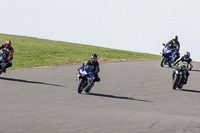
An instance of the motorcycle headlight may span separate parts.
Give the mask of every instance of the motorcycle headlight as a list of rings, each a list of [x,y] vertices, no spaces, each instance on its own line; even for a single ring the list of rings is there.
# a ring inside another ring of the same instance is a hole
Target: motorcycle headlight
[[[85,71],[83,71],[82,74],[87,75],[87,72]]]
[[[177,74],[180,72],[176,71],[176,75]]]

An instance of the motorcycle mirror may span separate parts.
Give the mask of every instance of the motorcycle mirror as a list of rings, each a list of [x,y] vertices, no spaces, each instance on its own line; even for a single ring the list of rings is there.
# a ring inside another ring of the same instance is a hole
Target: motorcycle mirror
[[[165,46],[164,42],[162,45]]]

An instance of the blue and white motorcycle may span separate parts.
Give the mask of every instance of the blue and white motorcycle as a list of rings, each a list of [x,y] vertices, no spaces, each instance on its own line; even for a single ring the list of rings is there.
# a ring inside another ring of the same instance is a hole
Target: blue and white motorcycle
[[[94,84],[94,78],[95,78],[93,74],[93,70],[92,66],[84,65],[84,62],[83,64],[78,70],[79,72],[77,76],[78,86],[78,93],[82,93],[82,91],[84,91],[88,93],[89,93]]]
[[[160,54],[162,54],[161,67],[165,67],[163,66],[168,65],[169,67],[173,67],[172,66],[175,60],[175,56],[174,58],[175,52],[174,54],[175,50],[176,49],[171,49],[169,45],[167,46],[164,45],[166,44],[162,44],[165,46],[162,50],[162,53]]]

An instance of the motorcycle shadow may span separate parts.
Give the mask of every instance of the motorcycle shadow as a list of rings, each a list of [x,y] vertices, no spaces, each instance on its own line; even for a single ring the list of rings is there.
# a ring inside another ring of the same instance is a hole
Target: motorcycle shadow
[[[118,96],[106,94],[92,93],[83,93],[86,95],[94,96],[103,97],[110,98],[119,99],[128,100],[132,100],[146,102],[152,102],[153,104],[153,101],[144,100],[132,98],[133,97],[128,97]]]
[[[3,80],[12,81],[25,83],[38,84],[48,85],[53,86],[61,87],[65,87],[65,86],[54,84],[42,82],[36,81],[30,81],[22,79],[9,78],[1,77],[0,76],[0,80]]]
[[[179,91],[191,92],[196,93],[200,93],[200,91],[188,89],[179,89]]]
[[[200,72],[200,70],[191,69],[193,70],[190,71],[199,72]]]
[[[162,67],[165,68],[171,69],[175,69],[178,68],[173,66],[171,67],[165,66],[167,67]]]

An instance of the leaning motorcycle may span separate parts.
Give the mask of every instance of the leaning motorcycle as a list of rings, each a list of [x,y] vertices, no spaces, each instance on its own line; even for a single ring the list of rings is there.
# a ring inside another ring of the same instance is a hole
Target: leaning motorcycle
[[[181,63],[183,64],[178,67],[173,71],[173,77],[172,78],[173,82],[172,80],[173,86],[174,91],[177,87],[180,89],[182,88],[186,79],[186,73],[188,69],[187,68],[188,63],[185,61],[184,61]]]
[[[5,48],[3,48],[1,53],[0,54],[0,76],[3,72],[3,68],[4,69],[6,65],[5,60],[6,62],[6,58],[9,53],[9,49]]]
[[[165,67],[163,66],[168,65],[170,67],[172,67],[172,65],[174,62],[175,57],[173,57],[173,52],[174,54],[175,49],[171,49],[169,45],[165,47],[162,49],[161,55],[162,53],[161,67]],[[164,46],[166,45],[164,44],[163,44]]]
[[[94,84],[94,79],[93,70],[92,66],[84,65],[84,62],[83,64],[78,70],[79,72],[77,76],[78,86],[78,93],[82,93],[82,91],[84,91],[88,93],[89,93]]]

